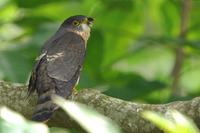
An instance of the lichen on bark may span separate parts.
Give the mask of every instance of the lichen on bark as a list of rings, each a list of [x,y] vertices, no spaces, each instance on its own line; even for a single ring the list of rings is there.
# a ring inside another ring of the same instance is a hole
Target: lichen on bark
[[[178,101],[166,104],[140,104],[122,100],[105,95],[98,91],[93,89],[83,89],[72,96],[72,100],[85,104],[91,107],[102,114],[110,118],[118,124],[122,129],[126,133],[160,133],[161,131],[152,124],[141,117],[141,112],[145,110],[149,110],[161,113],[167,116],[169,110],[175,110],[179,111],[184,114],[193,119],[197,126],[200,127],[200,97],[195,98],[191,100],[185,101]],[[4,105],[9,107],[14,110],[20,113],[29,119],[32,113],[35,106],[37,96],[34,94],[28,99],[26,98],[27,90],[27,86],[20,84],[16,84],[0,81],[0,105]],[[59,127],[68,127],[72,128],[81,129],[77,123],[72,120],[69,116],[60,109],[55,112],[53,116],[47,124],[50,126]]]

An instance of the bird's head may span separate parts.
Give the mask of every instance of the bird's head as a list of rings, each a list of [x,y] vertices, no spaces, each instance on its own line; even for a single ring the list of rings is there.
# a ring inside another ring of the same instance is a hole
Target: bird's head
[[[94,20],[93,18],[82,15],[75,15],[77,16],[72,16],[68,18],[63,22],[61,26],[63,30],[64,29],[65,30],[74,32],[80,34],[83,38],[87,40],[89,37],[90,33],[90,29],[92,25]]]

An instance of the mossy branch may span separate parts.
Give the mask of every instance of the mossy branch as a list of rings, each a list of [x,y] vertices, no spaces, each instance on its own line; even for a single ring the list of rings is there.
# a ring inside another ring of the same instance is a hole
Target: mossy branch
[[[150,123],[142,118],[140,115],[141,111],[148,110],[159,112],[167,115],[168,111],[172,109],[177,110],[193,119],[199,128],[200,126],[200,97],[198,97],[188,101],[179,101],[166,104],[159,104],[155,105],[151,104],[141,104],[125,101],[104,95],[98,91],[91,89],[83,89],[76,94],[72,96],[74,100],[78,102],[83,103],[93,108],[99,112],[110,118],[116,122],[122,128],[124,132],[129,133],[160,133],[161,131]],[[36,95],[32,95],[30,99],[26,99],[27,90],[27,86],[18,84],[16,84],[0,81],[0,105],[5,105],[18,112],[24,115],[24,116],[29,119],[35,106],[35,102],[37,97]],[[57,110],[51,119],[48,123],[50,126],[61,127],[65,127],[76,128],[80,129],[78,125],[67,116],[62,110]]]

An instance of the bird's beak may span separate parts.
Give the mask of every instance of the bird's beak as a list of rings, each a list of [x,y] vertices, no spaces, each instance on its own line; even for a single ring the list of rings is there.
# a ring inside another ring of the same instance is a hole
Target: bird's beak
[[[83,22],[85,24],[86,24],[90,27],[92,27],[92,25],[94,21],[94,19],[90,17],[88,17],[84,19]]]
[[[88,22],[87,24],[90,26],[92,26],[92,25],[94,21],[94,19],[90,17],[87,18]]]

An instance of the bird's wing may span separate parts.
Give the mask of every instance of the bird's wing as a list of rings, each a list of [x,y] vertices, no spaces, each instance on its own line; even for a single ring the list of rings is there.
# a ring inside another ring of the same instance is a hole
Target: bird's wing
[[[33,68],[29,82],[28,89],[28,98],[31,94],[31,93],[35,91],[36,90],[36,86],[37,74],[37,70],[41,61],[45,56],[46,55],[46,51],[42,53],[41,54],[38,58],[37,58]]]
[[[48,75],[52,78],[63,81],[68,81],[74,76],[77,71],[81,66],[84,58],[85,52],[85,43],[83,39],[79,35],[72,32],[68,32],[53,42],[55,44],[50,46],[52,47],[50,48],[48,48],[47,55],[47,67]]]

